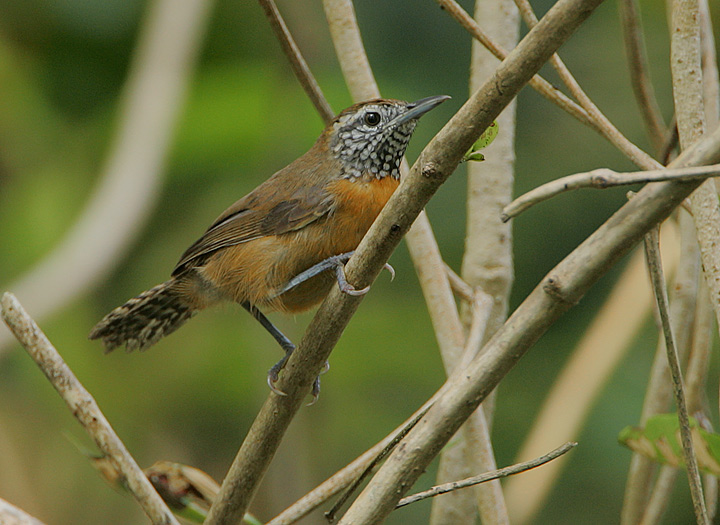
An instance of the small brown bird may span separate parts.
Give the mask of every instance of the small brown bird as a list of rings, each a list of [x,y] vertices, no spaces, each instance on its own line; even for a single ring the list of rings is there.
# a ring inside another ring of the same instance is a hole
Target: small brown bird
[[[227,209],[181,257],[169,280],[146,291],[110,312],[91,330],[90,339],[102,339],[107,352],[123,344],[128,351],[145,349],[172,332],[199,311],[221,301],[234,301],[246,308],[280,344],[286,355],[269,370],[268,381],[272,390],[279,374],[295,346],[263,314],[258,308],[296,313],[316,305],[327,295],[336,279],[343,292],[354,294],[366,293],[352,287],[345,279],[343,267],[399,183],[399,164],[419,118],[450,97],[434,96],[411,103],[388,99],[378,99],[356,104],[340,113],[325,129],[310,150]],[[320,387],[316,381],[314,394]]]

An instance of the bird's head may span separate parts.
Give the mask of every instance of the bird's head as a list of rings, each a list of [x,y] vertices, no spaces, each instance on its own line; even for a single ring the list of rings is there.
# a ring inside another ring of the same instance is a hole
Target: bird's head
[[[343,172],[342,176],[346,178],[383,178],[389,176],[399,179],[399,166],[405,150],[420,117],[450,97],[443,95],[425,98],[411,103],[390,99],[376,99],[356,104],[341,112],[328,127],[330,135],[330,150],[342,166]]]

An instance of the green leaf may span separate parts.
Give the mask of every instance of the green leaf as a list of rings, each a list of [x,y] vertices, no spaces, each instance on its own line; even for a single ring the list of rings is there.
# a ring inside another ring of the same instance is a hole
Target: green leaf
[[[621,444],[642,455],[661,463],[677,467],[684,467],[684,463],[678,419],[676,414],[660,414],[648,419],[645,428],[628,426],[621,431],[618,438]],[[695,418],[690,418],[690,424],[694,447],[700,469],[711,474],[720,475],[720,435],[703,429]]]
[[[485,159],[484,155],[482,153],[469,151],[464,155],[463,160],[464,161],[484,161]]]
[[[476,151],[484,148],[491,144],[494,140],[498,134],[499,128],[497,122],[493,120],[493,123],[481,134],[480,138],[476,141],[471,149],[472,151]]]
[[[463,162],[470,161],[484,161],[485,159],[484,155],[478,152],[493,142],[497,135],[499,128],[497,122],[493,121],[493,123],[487,128],[464,156],[462,160]]]

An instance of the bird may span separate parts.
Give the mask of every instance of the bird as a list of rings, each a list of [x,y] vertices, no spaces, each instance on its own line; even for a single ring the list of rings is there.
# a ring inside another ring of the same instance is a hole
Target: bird
[[[92,340],[101,339],[107,352],[124,345],[127,351],[144,350],[176,330],[198,312],[218,303],[229,301],[241,304],[272,336],[286,353],[268,372],[268,385],[279,395],[285,394],[274,386],[295,346],[264,314],[261,310],[293,313],[306,310],[322,301],[336,282],[344,293],[357,295],[365,293],[367,288],[358,290],[348,282],[342,269],[399,183],[401,160],[420,117],[451,97],[441,95],[424,98],[410,103],[393,99],[375,99],[355,104],[339,113],[325,128],[309,150],[224,211],[195,243],[183,253],[167,281],[145,291],[114,309],[95,325],[88,336]],[[316,379],[312,394],[317,398],[320,381]]]

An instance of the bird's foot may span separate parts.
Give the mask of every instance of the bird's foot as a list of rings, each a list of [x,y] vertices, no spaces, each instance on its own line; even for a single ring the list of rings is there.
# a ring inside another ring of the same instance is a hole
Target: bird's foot
[[[324,271],[334,269],[336,274],[338,285],[341,291],[349,295],[357,296],[366,294],[369,290],[370,286],[360,289],[358,289],[348,282],[344,270],[344,266],[354,253],[354,251],[353,251],[329,257],[297,275],[288,281],[284,287],[277,293],[278,296],[284,293],[315,276]],[[391,281],[395,276],[394,268],[388,263],[383,266],[391,273]]]

